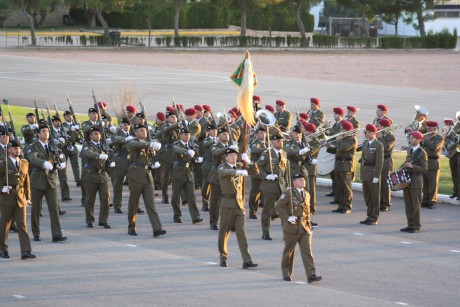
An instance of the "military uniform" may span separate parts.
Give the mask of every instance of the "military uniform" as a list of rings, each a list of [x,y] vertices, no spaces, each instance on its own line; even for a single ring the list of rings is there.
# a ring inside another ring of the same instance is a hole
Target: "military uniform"
[[[163,170],[162,191],[162,195],[163,203],[168,203],[168,187],[173,167],[174,159],[173,145],[179,138],[179,124],[174,124],[172,125],[168,123],[163,129],[161,138],[162,148],[159,152],[158,156],[163,163]]]
[[[109,176],[107,172],[107,161],[99,158],[101,154],[108,154],[103,151],[101,145],[92,141],[90,141],[83,145],[81,155],[85,161],[84,166],[84,176],[83,183],[85,186],[86,194],[85,203],[86,223],[91,225],[94,221],[94,206],[97,192],[99,192],[100,205],[99,220],[99,225],[103,224],[107,224],[109,213],[109,201],[110,197],[109,186]]]
[[[353,197],[352,186],[353,174],[355,170],[355,163],[353,158],[357,147],[357,142],[355,137],[351,136],[347,136],[337,141],[335,147],[328,148],[328,152],[336,153],[336,158],[334,166],[334,176],[337,189],[337,195],[339,203],[338,208],[335,212],[347,213],[351,212],[352,206],[352,195]]]
[[[208,137],[203,140],[202,145],[203,151],[199,151],[205,153],[203,154],[202,173],[202,188],[201,192],[203,205],[203,211],[209,211],[209,199],[211,187],[208,180],[209,172],[211,171],[213,163],[212,160],[211,145],[215,144],[216,138]]]
[[[308,161],[306,166],[308,174],[308,191],[310,195],[310,210],[312,214],[316,214],[316,186],[317,168],[317,164],[311,161]],[[321,148],[321,144],[317,137],[309,137],[308,145],[310,148],[309,154],[312,160],[317,159],[319,151]]]
[[[261,178],[260,175],[251,176],[251,187],[249,197],[249,209],[250,217],[254,218],[257,212],[262,201],[262,194],[260,188],[260,186],[264,178]],[[267,147],[265,142],[256,138],[250,145],[251,153],[251,158],[250,156],[251,161],[256,162],[260,157],[263,152],[266,151]]]
[[[362,147],[361,168],[361,179],[365,203],[367,207],[367,219],[363,222],[374,223],[378,221],[380,209],[380,189],[381,183],[380,178],[382,171],[384,158],[384,148],[382,143],[376,139],[370,143],[369,140],[365,140]],[[378,182],[374,183],[372,178],[378,178]]]
[[[113,190],[113,202],[114,210],[119,213],[121,211],[122,203],[122,197],[123,185],[124,181],[127,176],[129,165],[129,150],[127,140],[128,137],[132,138],[129,133],[119,128],[117,132],[113,137],[114,150],[113,159],[115,163],[114,167],[112,169],[111,178]]]
[[[393,163],[392,152],[395,145],[395,139],[394,135],[389,132],[384,132],[384,135],[378,138],[378,139],[382,144],[384,148],[384,161],[380,178],[381,189],[380,204],[380,210],[387,211],[391,205],[391,192],[389,188],[387,180],[387,176],[393,171]]]
[[[174,166],[171,177],[172,179],[172,195],[171,202],[174,213],[174,220],[178,222],[181,216],[180,203],[180,193],[184,190],[188,204],[189,210],[193,223],[196,223],[202,221],[196,203],[196,198],[194,190],[195,184],[195,180],[193,170],[196,162],[195,158],[198,156],[197,148],[189,142],[184,145],[181,140],[173,144],[173,150],[175,157],[174,162]],[[188,153],[189,150],[195,150],[195,157],[191,157]]]
[[[432,209],[437,200],[438,188],[440,176],[440,161],[439,161],[442,150],[444,144],[444,140],[442,136],[438,134],[435,134],[427,140],[423,140],[422,147],[426,152],[428,157],[428,168],[427,172],[423,174],[423,191],[422,206],[426,206]]]
[[[228,255],[227,250],[227,244],[231,231],[234,226],[236,234],[239,248],[243,259],[243,263],[248,263],[252,261],[248,248],[245,225],[245,207],[243,191],[243,187],[244,181],[242,176],[236,174],[237,170],[243,169],[240,164],[233,166],[228,163],[221,163],[218,168],[218,174],[221,182],[222,192],[222,197],[220,201],[220,210],[219,214],[220,226],[218,234],[218,245],[221,263],[227,260]],[[246,167],[250,176],[256,176],[258,172],[257,164],[253,163],[247,166]]]
[[[58,170],[58,177],[60,185],[61,195],[61,200],[66,200],[70,198],[70,190],[68,185],[67,172],[67,164],[66,167],[62,169]],[[50,129],[50,133],[53,137],[54,141],[59,147],[62,151],[64,154],[64,147],[66,147],[67,142],[65,133],[60,129],[57,129],[53,127]],[[58,139],[63,139],[66,141],[62,142]],[[66,161],[66,158],[61,160]]]
[[[89,132],[91,128],[91,127],[99,125],[97,124],[99,123],[88,120],[89,121],[84,121],[81,128],[83,132],[84,138],[84,139],[87,143],[89,140]],[[85,173],[84,169],[85,161],[80,152],[80,156],[82,164],[81,167],[81,179],[80,177],[81,182],[83,182]],[[86,192],[85,185],[81,184],[82,199],[81,199],[83,208],[85,205]]]
[[[151,154],[150,142],[146,142],[135,138],[128,145],[130,158],[129,159],[130,162],[127,176],[129,184],[130,195],[128,203],[128,233],[132,235],[136,235],[135,231],[137,216],[137,210],[140,197],[142,195],[151,226],[155,237],[166,233],[163,229],[156,209],[155,202],[154,182],[151,170],[154,162],[152,152]]]
[[[314,111],[310,110],[308,113],[308,114],[310,117],[308,121],[310,123],[315,124],[316,127],[318,127],[322,125],[324,123],[325,119],[325,115],[320,109]]]
[[[264,205],[261,218],[263,237],[269,237],[270,225],[270,218],[272,214],[272,210],[276,201],[286,189],[287,163],[287,157],[286,152],[282,149],[277,153],[274,148],[271,148],[271,162],[270,160],[269,151],[267,150],[263,153],[257,163],[260,173],[260,177],[264,178],[259,189],[262,191],[264,200]],[[272,181],[265,178],[270,174],[277,174],[277,179]]]
[[[358,120],[357,121],[356,117],[350,117],[352,118],[347,118],[348,121],[352,123],[353,127],[353,129],[358,129],[360,128],[360,124]]]
[[[311,219],[309,193],[303,189],[299,191],[297,188],[288,188],[285,193],[281,195],[280,199],[276,202],[275,206],[276,210],[279,215],[282,222],[284,241],[285,245],[283,251],[281,265],[282,272],[284,280],[289,280],[293,272],[295,248],[299,243],[300,252],[307,277],[309,280],[316,275],[314,260],[312,252],[312,226]],[[296,223],[293,224],[287,221],[290,216],[294,216],[297,218]]]
[[[428,157],[426,152],[419,146],[414,150],[410,147],[407,151],[406,162],[410,162],[414,165],[412,169],[406,169],[410,176],[411,180],[411,185],[403,190],[406,214],[408,225],[407,230],[419,231],[421,226],[420,221],[420,213],[422,196],[423,178],[423,174],[427,172],[428,168]]]
[[[211,145],[212,163],[213,164],[208,176],[208,181],[211,186],[211,193],[209,203],[210,222],[211,228],[217,229],[217,223],[218,223],[221,194],[221,185],[219,177],[217,171],[219,165],[225,161],[225,152],[228,146],[228,145],[218,142],[218,143]]]
[[[287,157],[290,163],[290,174],[302,174],[306,178],[308,178],[308,171],[306,166],[308,161],[310,160],[308,153],[301,155],[300,150],[304,149],[307,144],[304,144],[301,139],[299,142],[292,139],[286,143],[285,148],[284,148],[287,154]],[[306,190],[309,190],[308,181],[307,182]]]
[[[284,131],[289,131],[290,129],[291,124],[292,120],[292,115],[289,111],[285,110],[281,112],[275,112],[274,116],[277,121],[278,126],[283,126],[286,130]]]
[[[0,163],[0,179],[2,188],[6,183],[6,176],[8,176],[8,185],[13,188],[7,193],[0,193],[0,248],[2,252],[8,252],[8,235],[12,221],[15,220],[17,225],[21,254],[31,251],[30,239],[27,231],[26,214],[27,200],[30,200],[31,195],[30,188],[30,179],[28,171],[29,167],[27,160],[18,158],[18,165],[9,158]],[[6,174],[6,167],[5,163],[8,163],[8,174]]]
[[[22,126],[21,131],[24,138],[25,145],[29,145],[35,141],[36,141],[36,128],[39,127],[34,125],[36,124],[27,124]]]
[[[26,147],[26,157],[30,165],[30,177],[31,195],[32,207],[31,218],[32,232],[34,236],[34,240],[40,240],[40,217],[41,207],[40,205],[44,196],[47,202],[50,217],[53,240],[57,238],[63,238],[59,218],[59,206],[57,197],[56,180],[56,171],[55,164],[58,160],[53,151],[49,149],[50,143],[46,144],[49,150],[45,150],[44,144],[39,140],[38,140]],[[53,170],[49,171],[45,170],[44,163],[49,161],[53,166]]]
[[[339,201],[338,183],[335,176],[336,175],[334,171],[330,174],[330,175],[332,182],[332,192],[334,195],[334,203],[338,203]],[[340,121],[336,121],[327,134],[329,136],[337,134],[341,132],[341,126],[342,120],[338,120]],[[330,149],[326,152],[333,153]]]
[[[453,193],[451,197],[452,198],[458,197],[457,198],[457,200],[460,200],[460,153],[456,152],[453,156],[449,158],[449,163],[453,185]]]
[[[200,142],[201,132],[206,130],[206,126],[202,127],[197,119],[196,119],[189,123],[187,128],[190,132],[190,138],[191,142],[200,146]],[[202,168],[200,164],[196,164],[194,170],[195,184],[195,188],[197,189],[201,188],[202,184]],[[198,151],[201,152],[203,151]]]
[[[64,132],[69,138],[68,142],[68,146],[63,148],[64,155],[66,156],[66,162],[69,158],[71,164],[72,170],[74,177],[75,182],[76,180],[77,185],[81,184],[80,172],[79,161],[79,154],[77,146],[76,148],[76,143],[84,142],[80,138],[79,132],[75,130],[72,130],[73,123],[64,121],[61,128]]]
[[[383,117],[378,117],[374,118],[373,123],[373,125],[377,126],[379,121],[382,119],[390,119],[385,115],[381,116]]]

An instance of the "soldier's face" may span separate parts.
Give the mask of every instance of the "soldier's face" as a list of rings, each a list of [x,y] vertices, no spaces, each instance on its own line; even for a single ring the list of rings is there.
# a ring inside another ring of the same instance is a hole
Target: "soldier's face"
[[[71,122],[72,120],[72,115],[70,114],[65,115],[64,117],[67,122]]]
[[[91,140],[95,142],[99,142],[101,138],[101,133],[97,131],[92,131],[90,134],[90,136]]]
[[[316,110],[318,109],[318,105],[314,104],[316,103],[311,103],[310,105],[311,109],[315,111]]]
[[[59,121],[53,121],[53,125],[56,129],[57,128],[61,127],[61,122]]]
[[[306,180],[303,178],[297,178],[299,179],[294,179],[292,182],[293,186],[298,189],[302,189],[304,188],[306,184]]]
[[[257,136],[258,139],[263,141],[264,140],[266,139],[266,132],[262,131],[258,131]]]
[[[283,106],[276,105],[276,111],[278,112],[282,112],[284,108]]]
[[[437,131],[438,128],[436,127],[428,127],[427,125],[427,132],[433,132]]]
[[[376,138],[376,134],[375,132],[367,131],[366,132],[366,137],[368,140],[372,140]]]
[[[144,123],[144,119],[143,119],[139,117],[135,117],[135,124],[143,124]]]
[[[238,154],[234,153],[231,153],[226,155],[226,161],[229,163],[234,164],[236,163],[238,158]]]
[[[216,137],[217,133],[217,129],[212,129],[207,132],[209,132],[209,136],[214,137]]]
[[[180,137],[183,142],[188,142],[190,139],[190,133],[181,133]]]
[[[340,121],[342,117],[340,114],[334,113],[334,115],[333,116],[335,121]]]
[[[9,155],[13,157],[14,158],[19,157],[21,152],[21,148],[19,147],[8,147],[8,151]]]
[[[90,120],[94,122],[97,121],[98,117],[98,114],[94,112],[90,112],[92,113],[88,113],[90,114],[88,115]]]
[[[29,116],[26,118],[28,123],[30,124],[34,124],[35,122],[35,116]]]
[[[44,128],[40,130],[37,135],[38,137],[41,141],[45,141],[49,139],[49,132],[48,128]]]
[[[132,112],[126,111],[127,116],[130,118],[132,118],[135,114]]]
[[[347,111],[347,117],[350,118],[354,117],[355,116],[354,112],[350,111]]]
[[[219,136],[219,140],[224,143],[227,143],[229,140],[229,133],[227,132],[222,132],[224,133],[220,133]]]
[[[143,140],[147,138],[147,129],[145,128],[140,128],[135,131],[136,137]]]
[[[0,141],[3,145],[7,145],[9,142],[9,135],[1,135],[0,137]]]
[[[410,138],[411,142],[411,145],[414,147],[418,145],[419,145],[420,141],[419,139],[412,137]]]
[[[167,121],[172,124],[178,123],[177,122],[177,117],[174,115],[169,115],[171,116],[167,117]]]
[[[379,109],[377,109],[376,112],[377,117],[382,117],[384,115],[384,111],[383,111]]]
[[[295,141],[299,141],[301,138],[301,133],[293,132],[292,133],[292,137]]]
[[[130,127],[130,125],[126,123],[121,123],[120,126],[122,129],[122,130],[127,131],[129,131]]]
[[[270,142],[272,142],[272,146],[277,150],[279,150],[283,148],[283,141],[282,139],[280,140],[274,140]]]
[[[193,121],[194,119],[195,121],[195,115],[186,115],[186,120],[189,122]]]

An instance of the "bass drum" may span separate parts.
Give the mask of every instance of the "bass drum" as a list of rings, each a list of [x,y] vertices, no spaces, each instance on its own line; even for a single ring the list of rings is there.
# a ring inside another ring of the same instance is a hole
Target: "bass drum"
[[[318,154],[317,161],[317,171],[319,175],[324,176],[329,174],[333,172],[334,170],[335,161],[336,157],[335,154],[328,153],[326,147],[322,147],[319,152]]]

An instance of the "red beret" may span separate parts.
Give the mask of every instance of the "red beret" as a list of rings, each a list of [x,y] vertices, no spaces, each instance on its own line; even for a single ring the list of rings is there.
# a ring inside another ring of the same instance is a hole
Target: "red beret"
[[[192,108],[187,109],[185,111],[185,115],[189,116],[194,115],[196,115],[196,110]]]
[[[299,116],[301,119],[308,120],[309,119],[309,115],[306,113],[300,113]]]
[[[235,119],[237,116],[237,115],[235,111],[232,110],[234,109],[230,110],[229,109],[228,114],[229,114],[233,116]]]
[[[257,102],[256,101],[260,104],[261,103],[261,99],[260,96],[254,95],[253,98],[253,102]]]
[[[389,127],[391,125],[391,121],[389,119],[383,118],[379,120],[378,123],[380,125],[384,127]]]
[[[164,121],[165,121],[166,117],[166,115],[164,113],[160,112],[159,111],[156,115],[159,120]]]
[[[273,107],[270,105],[266,105],[265,108],[267,110],[273,112],[275,111]]]
[[[316,125],[312,124],[313,123],[304,122],[302,123],[305,130],[308,131],[312,132],[316,132]]]
[[[238,111],[237,107],[234,107],[230,110],[232,111],[236,113],[237,113],[237,109]]]
[[[311,97],[310,102],[315,104],[318,105],[320,104],[320,100],[317,98],[312,98]]]
[[[211,107],[208,105],[203,105],[203,109],[208,112],[212,111],[211,110]]]
[[[276,100],[276,105],[280,106],[284,106],[287,104],[282,100]]]
[[[107,107],[107,103],[103,102],[98,102],[97,104],[99,108],[106,108]]]
[[[445,120],[444,118],[444,124],[447,126],[453,126],[454,124],[453,120],[451,119],[446,118]]]
[[[137,113],[136,107],[132,105],[127,105],[126,107],[126,111],[129,112],[133,113]]]
[[[341,108],[333,108],[333,113],[339,114],[339,115],[343,116],[344,114],[344,110]]]
[[[184,105],[180,104],[178,105],[177,105],[179,109],[184,110]]]
[[[421,132],[417,131],[412,131],[410,135],[415,138],[421,140],[423,139],[423,136]]]
[[[429,127],[438,127],[438,123],[433,121],[426,121],[426,126]]]
[[[354,129],[354,128],[351,122],[343,120],[341,124],[343,130],[344,129],[346,131],[350,131]]]
[[[352,112],[356,112],[357,110],[357,108],[353,106],[347,106],[347,110],[351,111]]]
[[[377,104],[377,108],[383,111],[387,111],[388,110],[386,106],[384,105],[379,104],[378,106]]]
[[[377,132],[377,127],[372,124],[368,124],[367,126],[366,124],[365,130],[369,132],[375,132],[373,133]]]
[[[174,107],[170,106],[167,106],[166,109],[167,112],[174,112],[175,111]]]
[[[194,109],[198,111],[203,111],[203,107],[200,105],[196,105],[195,104]]]

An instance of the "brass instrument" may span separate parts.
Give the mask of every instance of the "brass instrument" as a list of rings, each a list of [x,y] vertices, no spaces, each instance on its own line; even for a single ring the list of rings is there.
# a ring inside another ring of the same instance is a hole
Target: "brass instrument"
[[[377,134],[381,133],[383,134],[385,132],[389,131],[396,130],[403,127],[403,125],[401,122],[400,124],[396,124],[390,125],[390,126],[377,131]]]
[[[279,128],[275,126],[276,120],[276,119],[273,114],[270,111],[263,109],[258,111],[257,111],[255,116],[258,120],[258,124],[260,125],[261,124],[267,127],[276,129],[279,133],[285,140],[289,140],[290,138],[289,133],[285,132],[284,132]],[[269,133],[267,133],[268,138],[269,137]]]
[[[414,131],[418,131],[420,128],[423,122],[426,121],[427,116],[429,113],[427,109],[419,105],[415,105],[416,114],[414,116],[412,121],[409,126],[406,127],[406,131],[405,134],[408,142],[410,145],[410,133]]]
[[[438,131],[430,131],[432,132],[428,132],[422,135],[423,137],[428,136],[430,136],[430,138],[436,135],[435,133]],[[403,145],[401,148],[401,150],[406,150],[411,146],[410,143],[410,135],[409,137],[409,144],[407,145]]]
[[[445,132],[444,140],[445,138],[444,144],[442,150],[442,154],[448,158],[452,158],[459,150],[459,147],[458,147],[460,139],[460,112],[459,110],[456,114],[456,121],[454,125],[449,129]]]
[[[334,135],[328,136],[324,135],[326,136],[324,138],[326,143],[328,143],[335,142],[337,137],[341,136],[343,137],[347,136],[354,135],[361,130],[363,129],[361,128],[358,128],[348,131],[341,132]]]

